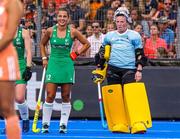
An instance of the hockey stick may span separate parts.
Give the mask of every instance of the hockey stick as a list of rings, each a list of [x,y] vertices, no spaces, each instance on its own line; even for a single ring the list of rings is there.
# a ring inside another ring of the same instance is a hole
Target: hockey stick
[[[41,83],[40,90],[38,98],[38,102],[37,103],[35,112],[34,117],[32,128],[32,130],[35,134],[36,133],[40,132],[40,128],[37,128],[37,126],[39,115],[41,103],[42,92],[43,90],[44,82],[46,70],[46,67],[45,69],[44,67],[43,72]]]
[[[102,100],[101,91],[101,87],[100,82],[96,83],[98,84],[98,98],[100,110],[101,123],[102,123],[103,128],[107,128],[107,124],[105,122],[104,117],[104,113]]]

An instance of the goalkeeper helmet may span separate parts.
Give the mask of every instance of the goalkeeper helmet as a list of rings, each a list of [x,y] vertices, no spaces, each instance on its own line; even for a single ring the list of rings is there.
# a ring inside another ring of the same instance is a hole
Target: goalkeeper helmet
[[[129,16],[129,10],[125,7],[120,7],[115,11],[114,16],[114,21],[115,21],[117,16],[121,16],[121,15],[125,17],[126,17],[127,22],[131,23],[131,18]]]

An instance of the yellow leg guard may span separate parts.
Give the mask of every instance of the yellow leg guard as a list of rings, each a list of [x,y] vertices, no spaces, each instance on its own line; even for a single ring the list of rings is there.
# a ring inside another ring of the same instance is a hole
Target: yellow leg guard
[[[130,83],[124,85],[124,95],[125,105],[127,113],[129,120],[128,118],[131,128],[131,133],[136,133],[145,132],[146,130],[146,128],[148,128],[152,127],[152,123],[150,111],[148,100],[144,83]]]
[[[119,85],[113,85],[103,86],[102,89],[102,95],[106,118],[108,125],[109,130],[113,132],[117,132],[130,133],[130,132],[127,119],[125,110],[123,97],[122,93],[122,89],[121,85],[117,84]]]
[[[146,127],[144,123],[140,122],[136,123],[131,127],[131,132],[132,134],[139,133],[145,133],[146,131]]]

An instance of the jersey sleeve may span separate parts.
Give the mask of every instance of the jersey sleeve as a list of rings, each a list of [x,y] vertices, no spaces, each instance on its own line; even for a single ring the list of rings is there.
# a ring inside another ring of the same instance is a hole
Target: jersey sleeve
[[[110,45],[110,35],[107,33],[104,37],[102,45],[104,47],[106,45]]]
[[[135,33],[134,36],[133,41],[132,39],[132,44],[133,44],[135,49],[142,48],[143,48],[142,43],[142,39],[139,33]]]

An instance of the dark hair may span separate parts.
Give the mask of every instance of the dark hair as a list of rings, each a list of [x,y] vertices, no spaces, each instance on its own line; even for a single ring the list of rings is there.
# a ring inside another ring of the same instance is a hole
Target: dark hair
[[[61,9],[60,7],[58,11],[66,11],[69,18],[70,14],[69,10],[65,7],[61,7]]]
[[[159,30],[158,25],[154,23],[151,25],[150,24],[150,28],[153,26],[155,26],[159,32]]]
[[[101,3],[101,0],[97,0],[97,3]],[[93,3],[94,1],[95,0],[90,0],[90,3]]]
[[[115,13],[115,10],[114,9],[110,7],[110,8],[107,9],[105,13],[106,13],[107,16],[107,12],[110,11],[114,11]]]
[[[138,23],[137,21],[133,27],[134,28],[135,28],[139,25],[143,27],[141,23],[138,21]]]
[[[98,23],[100,26],[100,24],[99,20],[95,20],[91,23],[91,27],[93,23]]]
[[[93,27],[92,26],[92,24],[88,23],[86,24],[86,28],[89,26]]]

